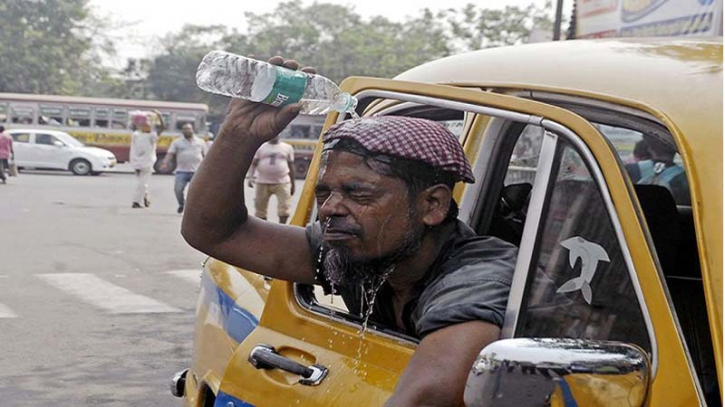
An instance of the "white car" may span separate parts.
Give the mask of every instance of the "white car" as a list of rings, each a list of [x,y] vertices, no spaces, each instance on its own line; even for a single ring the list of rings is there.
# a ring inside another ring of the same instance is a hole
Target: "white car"
[[[88,147],[67,133],[59,131],[24,129],[14,129],[6,131],[13,139],[13,146],[15,154],[15,163],[20,168],[33,168],[70,170],[76,175],[97,175],[114,167],[117,162],[115,155],[109,150],[93,147]]]

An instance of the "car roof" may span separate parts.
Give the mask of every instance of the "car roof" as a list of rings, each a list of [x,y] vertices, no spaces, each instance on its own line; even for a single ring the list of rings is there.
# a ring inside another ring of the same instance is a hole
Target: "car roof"
[[[40,132],[53,135],[62,135],[72,137],[69,133],[62,131],[55,130],[37,129],[20,129],[15,128],[11,129],[6,129],[5,132],[8,133],[36,133]]]
[[[445,58],[418,66],[399,75],[395,79],[409,81],[513,90],[531,90],[587,97],[613,103],[625,103],[656,112],[655,116],[670,126],[686,166],[693,199],[700,245],[704,247],[703,275],[706,291],[715,295],[708,300],[708,308],[716,314],[710,319],[717,322],[716,329],[721,339],[723,266],[722,259],[723,101],[723,66],[722,37],[678,37],[674,38],[630,38],[562,41],[487,49]]]

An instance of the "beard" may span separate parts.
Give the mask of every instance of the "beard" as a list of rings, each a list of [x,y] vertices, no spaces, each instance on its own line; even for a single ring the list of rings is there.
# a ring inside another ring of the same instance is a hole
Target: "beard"
[[[424,233],[424,228],[410,227],[403,237],[397,248],[391,253],[378,258],[361,260],[355,258],[347,247],[340,245],[322,245],[326,251],[323,262],[323,272],[328,281],[334,286],[379,286],[393,270],[395,263],[407,259],[416,253],[420,247]]]

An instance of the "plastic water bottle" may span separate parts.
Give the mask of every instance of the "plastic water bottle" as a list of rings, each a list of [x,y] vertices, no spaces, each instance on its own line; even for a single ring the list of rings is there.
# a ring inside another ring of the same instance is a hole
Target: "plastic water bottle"
[[[218,50],[209,53],[204,57],[197,70],[196,79],[198,87],[205,91],[267,104],[279,107],[298,102],[302,104],[301,114],[326,114],[333,111],[354,113],[358,100],[351,95],[341,91],[335,83],[324,77],[293,70]]]

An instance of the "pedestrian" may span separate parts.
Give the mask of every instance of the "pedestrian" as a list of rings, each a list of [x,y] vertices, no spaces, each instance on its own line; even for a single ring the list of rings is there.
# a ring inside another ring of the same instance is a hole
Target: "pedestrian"
[[[4,134],[5,127],[0,125],[0,181],[3,185],[7,183],[6,170],[9,170],[9,160],[14,160],[13,140],[11,136],[5,133]]]
[[[256,153],[249,171],[251,177],[248,182],[249,187],[256,188],[255,199],[255,216],[266,220],[269,200],[272,195],[276,196],[277,202],[279,222],[284,224],[288,221],[291,203],[291,196],[295,194],[294,173],[294,150],[292,146],[279,140],[279,135],[262,145]]]
[[[479,235],[458,217],[458,207],[452,196],[456,182],[474,183],[471,167],[456,136],[438,122],[402,116],[381,116],[343,121],[323,134],[322,156],[315,189],[318,221],[306,227],[280,227],[248,215],[240,186],[257,150],[267,141],[273,139],[299,114],[301,104],[291,104],[280,108],[233,98],[226,119],[190,190],[188,207],[182,225],[182,235],[190,245],[226,263],[270,277],[300,283],[321,285],[326,293],[340,294],[352,314],[364,315],[370,311],[370,321],[420,339],[410,362],[385,406],[404,406],[425,404],[454,406],[462,405],[466,378],[479,351],[500,336],[517,256],[517,247],[494,237]],[[268,62],[296,70],[297,62],[276,57]],[[373,305],[369,295],[378,288]]]
[[[183,137],[176,140],[172,143],[165,157],[161,167],[163,171],[167,171],[170,161],[176,160],[176,166],[174,190],[178,204],[177,213],[183,213],[185,200],[184,195],[184,191],[186,187],[191,181],[194,175],[207,152],[207,144],[200,138],[195,135],[193,124],[187,123],[182,126]]]
[[[152,173],[157,159],[156,152],[157,143],[161,134],[165,127],[163,118],[159,112],[155,111],[159,124],[153,129],[150,120],[143,124],[136,125],[136,124],[131,125],[133,130],[130,149],[130,163],[134,170],[137,181],[137,185],[133,197],[132,208],[141,208],[150,206],[150,200],[148,184],[151,173]]]

